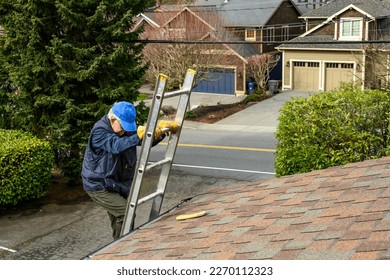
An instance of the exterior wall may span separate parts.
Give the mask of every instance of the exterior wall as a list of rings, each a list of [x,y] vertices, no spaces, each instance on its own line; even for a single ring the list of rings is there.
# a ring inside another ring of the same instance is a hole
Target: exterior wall
[[[319,91],[323,91],[325,88],[325,78],[324,74],[325,68],[325,63],[331,63],[335,62],[340,63],[354,63],[354,82],[362,82],[364,79],[364,74],[361,72],[359,64],[363,61],[363,56],[361,52],[355,54],[350,51],[318,51],[304,50],[300,51],[294,50],[284,50],[283,55],[283,80],[282,89],[286,90],[293,89],[293,76],[292,78],[293,62],[298,61],[320,62]]]
[[[320,35],[333,35],[334,37],[335,28],[335,24],[327,24],[325,25],[314,32],[313,34]]]
[[[378,28],[378,24],[377,21],[374,21],[370,22],[366,22],[366,26],[367,26],[369,31],[367,40],[376,40],[380,39],[379,36],[379,34],[383,33],[381,31],[379,26]],[[379,33],[378,31],[379,29]]]
[[[271,17],[267,23],[265,27],[270,26],[278,26],[278,28],[275,28],[275,41],[282,41],[282,26],[285,25],[287,26],[291,24],[296,24],[301,21],[302,25],[298,27],[289,27],[289,32],[288,41],[296,37],[305,32],[304,26],[304,22],[298,18],[300,15],[293,5],[288,1],[284,1]],[[279,44],[268,44],[262,46],[262,52],[270,52],[275,51],[275,47]],[[267,41],[264,33],[261,41]],[[260,29],[257,33],[261,34]]]
[[[308,19],[306,24],[307,26],[306,31],[307,31],[313,28],[322,23],[325,19],[321,20],[315,19]]]
[[[169,29],[177,30],[177,34],[179,39],[193,40],[197,40],[203,37],[211,28],[201,21],[191,13],[187,11],[183,11],[185,12],[180,13],[177,17],[168,24]]]

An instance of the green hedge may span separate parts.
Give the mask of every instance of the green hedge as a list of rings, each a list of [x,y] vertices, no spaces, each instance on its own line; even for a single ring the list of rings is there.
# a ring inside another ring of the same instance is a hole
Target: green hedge
[[[42,197],[47,191],[51,184],[51,171],[54,160],[52,149],[48,143],[24,132],[12,130],[4,130],[0,129],[0,205],[15,205],[19,202],[30,199]]]
[[[320,93],[313,95],[308,98],[294,98],[281,108],[278,128],[276,133],[277,145],[275,164],[276,176],[280,176],[306,172],[363,160],[377,158],[390,155],[390,138],[389,134],[390,126],[390,92],[373,90],[365,91],[358,90],[350,86],[337,91]]]

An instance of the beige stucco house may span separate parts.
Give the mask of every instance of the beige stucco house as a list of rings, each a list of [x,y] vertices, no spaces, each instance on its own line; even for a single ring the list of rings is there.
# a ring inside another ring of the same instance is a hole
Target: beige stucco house
[[[277,47],[277,49],[283,52],[283,71],[282,88],[285,90],[326,91],[339,87],[342,82],[348,83],[353,82],[364,88],[375,88],[387,86],[389,81],[389,67],[388,42],[390,30],[390,0],[335,0],[301,16],[306,22],[306,32],[300,36],[288,42]]]

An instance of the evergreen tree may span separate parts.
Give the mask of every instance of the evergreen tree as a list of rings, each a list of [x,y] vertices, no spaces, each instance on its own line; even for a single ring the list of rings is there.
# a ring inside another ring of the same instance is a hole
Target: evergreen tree
[[[28,130],[39,137],[50,140],[55,151],[57,163],[71,180],[79,177],[82,156],[89,132],[94,122],[106,113],[113,103],[120,100],[134,101],[138,95],[138,90],[143,81],[145,68],[141,66],[141,54],[143,46],[134,42],[138,38],[140,30],[132,32],[132,17],[141,12],[155,1],[129,0],[0,0],[0,25],[5,30],[0,37],[0,99],[1,103],[0,126]]]

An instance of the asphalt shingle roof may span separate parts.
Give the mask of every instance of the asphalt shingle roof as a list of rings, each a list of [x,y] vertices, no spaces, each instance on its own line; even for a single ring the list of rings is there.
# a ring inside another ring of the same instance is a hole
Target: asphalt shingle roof
[[[331,2],[318,8],[310,11],[303,15],[302,17],[307,18],[315,17],[323,18],[327,18],[339,12],[339,11],[352,4],[356,7],[366,12],[375,18],[390,15],[390,1],[386,0],[379,1],[377,0],[335,0]]]
[[[254,259],[344,259],[353,260],[390,259],[390,156],[379,159],[365,161],[308,173],[282,177],[262,182],[245,185],[232,186],[201,194],[181,206],[102,249],[90,255],[89,258],[109,260],[120,259]],[[181,221],[174,219],[179,215],[197,212],[203,210],[207,211],[207,216]]]
[[[286,48],[303,49],[319,49],[350,50],[360,50],[367,44],[357,43],[352,43],[334,40],[334,35],[308,35],[304,37],[297,37],[293,39],[288,42],[278,46],[278,48],[282,49]]]
[[[218,1],[196,1],[195,4],[198,5],[216,5],[221,15],[225,21],[225,26],[244,27],[259,27],[265,25],[276,10],[281,4],[284,0],[269,0],[265,1],[253,0],[230,0],[226,3],[222,0]]]

